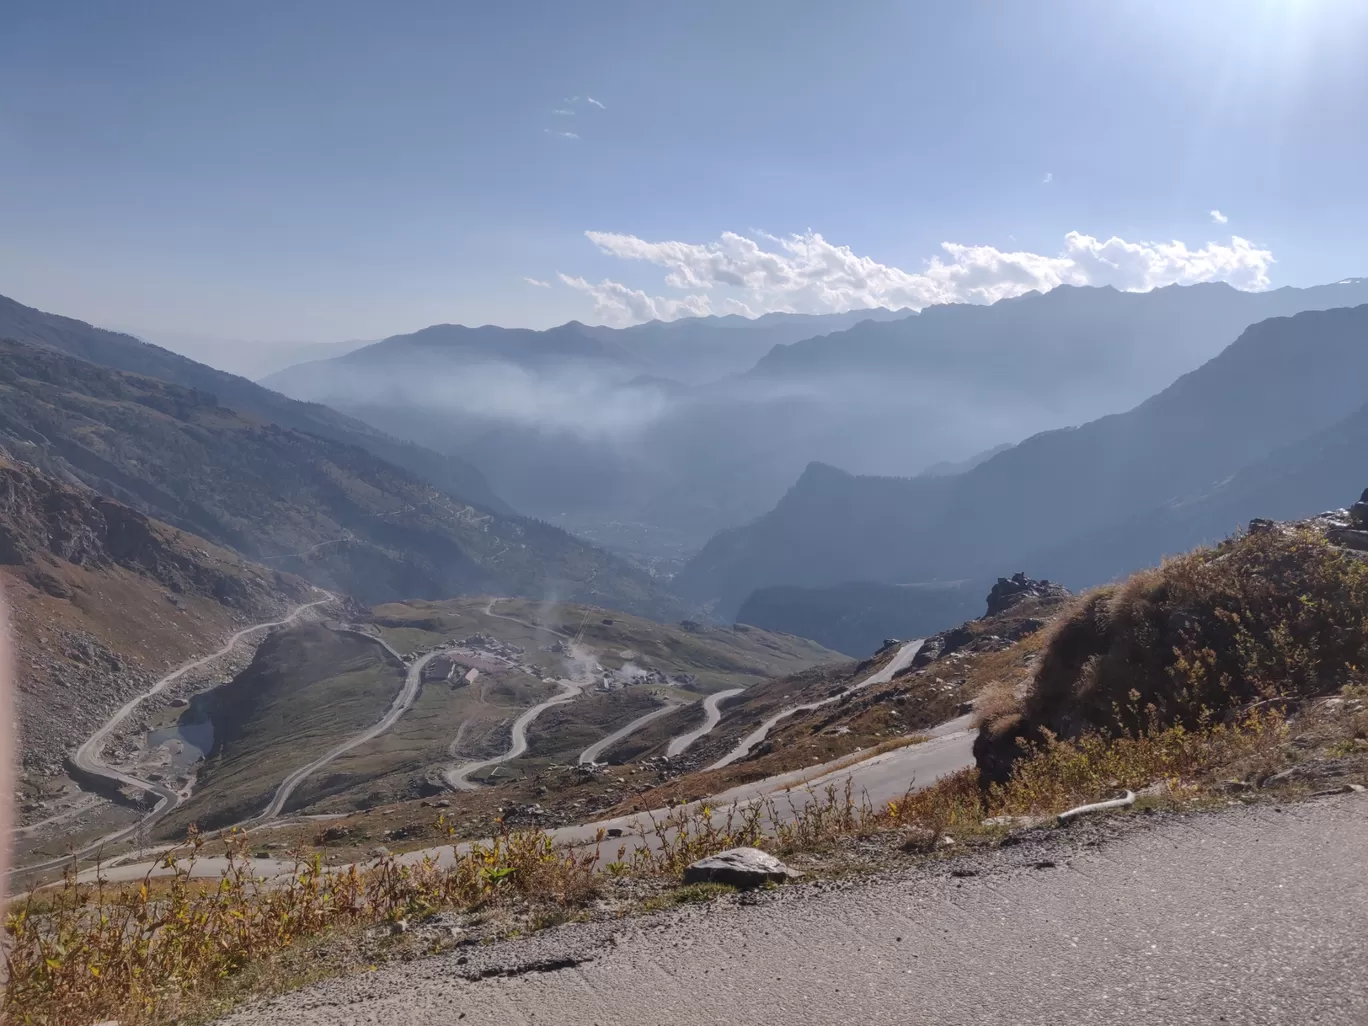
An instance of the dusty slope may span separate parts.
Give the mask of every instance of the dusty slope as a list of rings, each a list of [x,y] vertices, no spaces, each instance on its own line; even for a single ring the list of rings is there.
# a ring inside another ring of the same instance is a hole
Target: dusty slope
[[[213,646],[238,626],[270,617],[311,590],[300,579],[252,564],[221,548],[80,487],[60,483],[34,467],[0,456],[0,575],[10,602],[17,645],[21,757],[26,768],[41,773],[58,773],[63,755],[88,736],[106,715],[172,665]]]

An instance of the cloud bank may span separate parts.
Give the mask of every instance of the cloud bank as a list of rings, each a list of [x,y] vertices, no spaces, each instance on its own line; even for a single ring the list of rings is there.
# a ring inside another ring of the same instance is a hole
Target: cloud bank
[[[768,312],[826,313],[878,307],[917,309],[944,302],[990,303],[1034,290],[1045,291],[1060,285],[1109,285],[1123,291],[1143,291],[1163,285],[1223,281],[1243,290],[1267,289],[1273,254],[1240,237],[1194,249],[1181,242],[1130,242],[1117,237],[1104,240],[1077,232],[1066,234],[1063,250],[1055,256],[946,242],[921,270],[911,272],[855,254],[850,247],[834,245],[815,231],[781,237],[757,233],[754,238],[727,231],[714,243],[650,242],[632,235],[587,230],[586,237],[604,253],[621,259],[647,263],[665,269],[664,283],[675,295],[656,295],[607,279],[597,283],[562,273],[559,280],[591,296],[597,316],[614,325],[731,312],[753,317]]]

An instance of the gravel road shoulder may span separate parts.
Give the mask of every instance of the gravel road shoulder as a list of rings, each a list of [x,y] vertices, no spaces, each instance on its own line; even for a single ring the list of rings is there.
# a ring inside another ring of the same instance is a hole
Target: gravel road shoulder
[[[377,1023],[660,1023],[1002,1023],[1156,1023],[1343,1024],[1368,1022],[1367,878],[1361,856],[1368,847],[1368,796],[1350,795],[1284,806],[1260,805],[1207,813],[1131,815],[1026,835],[1009,845],[875,876],[791,886],[642,917],[561,927],[519,941],[476,947],[328,982],[235,1014],[229,1026]]]

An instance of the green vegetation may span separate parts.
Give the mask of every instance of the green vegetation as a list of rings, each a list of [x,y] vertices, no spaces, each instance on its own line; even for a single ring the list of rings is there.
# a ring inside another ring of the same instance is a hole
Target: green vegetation
[[[194,797],[167,819],[162,836],[180,836],[191,822],[208,829],[238,822],[262,810],[280,783],[293,770],[380,719],[402,686],[405,670],[375,642],[310,623],[276,633],[260,646],[249,668],[208,696],[208,711],[215,728],[215,746],[200,771]],[[337,786],[328,767],[301,785],[289,807],[311,800]]]

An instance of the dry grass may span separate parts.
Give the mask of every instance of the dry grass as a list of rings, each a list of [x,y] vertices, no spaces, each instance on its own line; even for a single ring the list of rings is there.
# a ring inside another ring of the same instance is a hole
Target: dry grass
[[[1298,698],[1330,693],[1354,679],[1368,663],[1368,563],[1333,547],[1311,529],[1245,534],[1219,546],[1166,561],[1161,567],[1135,575],[1118,588],[1098,591],[1058,627],[1045,650],[1027,712],[1062,712],[1087,728],[1137,730],[1155,721],[1193,725],[1245,703],[1277,697]]]
[[[55,895],[38,894],[9,916],[4,1021],[37,1024],[85,1024],[116,1017],[127,1026],[191,1020],[257,978],[276,988],[309,979],[309,960],[293,956],[343,941],[348,931],[452,909],[517,902],[537,905],[534,923],[562,922],[595,893],[602,876],[674,878],[693,860],[742,844],[785,853],[818,851],[837,839],[882,835],[905,839],[908,850],[933,850],[947,838],[1004,832],[998,817],[1037,816],[1158,783],[1171,800],[1203,800],[1233,774],[1248,786],[1287,765],[1336,762],[1359,776],[1368,761],[1368,692],[1359,669],[1368,663],[1368,566],[1331,548],[1309,531],[1245,537],[1175,561],[1083,600],[1047,638],[1026,639],[1013,654],[983,653],[975,670],[989,736],[1006,719],[1037,645],[1042,658],[1024,709],[1031,729],[1002,734],[1013,754],[995,781],[966,770],[879,808],[834,786],[786,809],[771,798],[724,810],[684,804],[645,822],[652,843],[602,862],[599,854],[558,849],[543,831],[504,835],[461,856],[450,866],[382,859],[363,868],[328,871],[317,856],[301,853],[290,877],[268,883],[252,878],[243,840],[230,843],[230,869],[215,888],[190,880],[183,868],[167,883],[116,888],[77,884],[73,874]],[[644,903],[652,908],[715,896],[716,891],[679,891]],[[294,967],[272,977],[267,965]]]
[[[629,851],[624,845],[605,863],[599,853],[559,849],[544,831],[509,834],[475,847],[448,866],[381,859],[365,867],[329,872],[315,855],[299,853],[293,874],[268,883],[252,876],[244,839],[237,841],[228,872],[216,885],[190,879],[184,857],[199,851],[198,837],[168,859],[179,869],[173,878],[127,886],[76,885],[72,874],[52,897],[41,891],[9,916],[4,1022],[31,1024],[91,1023],[115,1017],[127,1026],[197,1020],[236,997],[300,985],[322,973],[319,951],[347,945],[358,928],[422,919],[442,910],[532,904],[532,928],[567,921],[597,893],[602,876],[676,878],[693,860],[744,844],[783,854],[819,851],[835,840],[883,835],[906,839],[908,850],[932,850],[945,838],[1002,834],[993,817],[1046,814],[1161,781],[1169,794],[1194,798],[1236,768],[1279,766],[1310,737],[1326,752],[1359,746],[1368,731],[1361,693],[1351,687],[1333,711],[1294,725],[1275,706],[1256,709],[1236,721],[1191,729],[1178,725],[1115,739],[1094,732],[1072,741],[1051,737],[1027,749],[1005,783],[983,787],[976,771],[963,771],[879,808],[833,786],[787,808],[772,798],[737,807],[680,806],[644,822],[651,844]],[[672,889],[641,902],[644,911],[715,897],[726,889]]]
[[[185,847],[168,854],[165,865],[176,869],[170,882],[117,886],[77,884],[74,871],[56,893],[37,892],[7,916],[6,986],[1,1007],[5,1022],[59,1026],[116,1019],[125,1024],[180,1022],[216,999],[243,969],[330,931],[351,927],[419,920],[442,909],[464,908],[530,897],[561,906],[581,905],[594,894],[596,853],[585,855],[557,850],[546,834],[510,834],[473,847],[447,868],[428,860],[409,866],[387,857],[365,867],[330,873],[317,857],[301,853],[288,879],[267,881],[254,877],[244,841],[230,852],[228,869],[214,888],[189,877],[200,840],[193,835]]]

